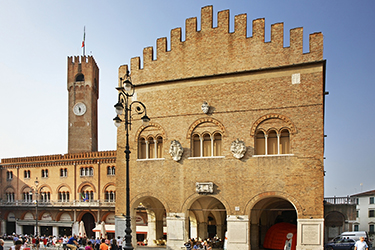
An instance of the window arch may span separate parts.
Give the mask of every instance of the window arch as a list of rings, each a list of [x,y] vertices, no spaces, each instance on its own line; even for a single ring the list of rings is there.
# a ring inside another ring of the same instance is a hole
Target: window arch
[[[81,193],[79,200],[82,201],[90,201],[88,202],[94,201],[94,191],[92,187],[88,185],[84,185],[86,186],[83,186],[80,193]]]
[[[115,166],[107,166],[107,175],[115,175]]]
[[[48,178],[48,169],[42,169],[41,172],[41,177],[44,178]]]
[[[67,177],[67,172],[68,172],[67,168],[61,168],[60,171],[60,177]]]
[[[13,179],[13,172],[11,171],[7,171],[7,180],[9,181]]]
[[[163,159],[163,144],[166,139],[166,135],[164,130],[159,124],[155,123],[151,123],[146,127],[141,127],[137,132],[135,137],[137,141],[138,147],[138,159]]]
[[[210,118],[203,118],[205,119],[200,119],[196,121],[191,125],[189,129],[187,138],[191,140],[191,157],[215,157],[223,155],[222,150],[222,139],[225,134],[225,129],[223,125],[218,121],[214,119]]]
[[[80,170],[80,177],[91,176],[95,175],[94,174],[94,170],[93,167],[81,167]]]
[[[31,174],[30,170],[24,170],[24,177],[25,179],[29,179],[30,178],[30,174]]]
[[[111,185],[107,187],[104,192],[105,202],[115,202],[116,200],[116,191],[115,186]]]
[[[82,74],[78,74],[76,77],[76,82],[80,81],[84,81],[85,79],[84,80],[84,75]]]
[[[212,134],[207,132],[201,135],[199,134],[193,134],[192,139],[192,156],[195,157],[207,157],[222,156],[222,136],[221,134],[217,132]]]
[[[253,125],[250,132],[250,136],[254,136],[254,141],[255,155],[280,155],[291,154],[291,134],[297,133],[296,128],[293,123],[289,118],[284,115],[280,114],[266,114],[259,118]]]
[[[63,187],[59,188],[58,195],[58,201],[61,202],[69,202],[70,200],[70,194],[69,189],[65,186],[61,186]]]
[[[163,158],[163,153],[162,155],[163,149],[163,137],[159,136],[149,136],[145,138],[141,136],[138,141],[138,159],[150,159]]]
[[[279,132],[273,129],[266,132],[260,130],[256,132],[255,139],[255,155],[273,155],[290,154],[290,133],[288,129],[283,129]]]

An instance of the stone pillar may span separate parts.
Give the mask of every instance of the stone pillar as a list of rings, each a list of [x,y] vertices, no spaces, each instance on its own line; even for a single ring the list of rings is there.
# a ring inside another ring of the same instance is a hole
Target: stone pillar
[[[23,226],[18,224],[18,221],[16,221],[16,226],[15,230],[16,234],[23,234]]]
[[[320,218],[316,219],[310,218],[312,219],[297,219],[297,243],[296,250],[323,250],[324,246],[324,218]],[[293,239],[294,241],[294,236]]]
[[[154,240],[157,240],[156,231],[156,220],[154,214],[148,213],[148,223],[147,236],[148,246],[156,246]]]
[[[198,236],[198,230],[196,221],[190,221],[190,238],[197,238]]]
[[[186,221],[185,214],[183,213],[168,213],[166,218],[167,222],[167,233],[168,237],[167,244],[167,250],[174,249],[181,249],[184,245],[186,239],[184,239],[185,232],[186,230],[185,225]]]
[[[249,248],[249,243],[248,239],[249,235],[249,229],[248,227],[249,223],[249,219],[247,215],[228,215],[227,218],[227,249],[234,250],[248,250]]]
[[[115,216],[115,237],[117,238],[119,235],[122,239],[125,235],[125,230],[126,226],[125,217],[123,216]],[[98,234],[98,237],[100,237],[100,231]],[[96,224],[98,225],[101,223]],[[123,244],[124,246],[124,243]]]
[[[156,233],[156,239],[163,239],[164,234],[163,233],[163,220],[161,217],[161,220],[159,219],[156,220],[156,229],[155,227],[156,231],[155,229]]]
[[[58,238],[59,232],[58,227],[57,226],[53,226],[52,229],[52,234],[53,236],[57,236]]]
[[[203,240],[205,240],[207,237],[208,236],[207,231],[207,224],[208,226],[207,222],[198,222],[198,237],[202,239]]]
[[[260,245],[259,238],[259,225],[254,223],[250,222],[250,242],[251,248],[252,250],[256,250],[259,249],[259,243]]]
[[[73,225],[72,226],[72,235],[76,234],[77,236],[79,233],[79,223],[78,221],[74,221]],[[40,233],[39,229],[38,232]]]
[[[1,220],[1,230],[0,231],[2,235],[6,233],[6,222],[3,220]]]
[[[225,232],[223,230],[223,225],[219,224],[220,225],[216,225],[216,234],[220,239],[224,239],[224,236]]]

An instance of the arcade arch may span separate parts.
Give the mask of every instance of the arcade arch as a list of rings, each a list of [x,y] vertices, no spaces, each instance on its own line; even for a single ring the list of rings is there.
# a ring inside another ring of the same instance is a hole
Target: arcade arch
[[[136,233],[136,241],[140,243],[144,242],[144,240],[147,240],[148,246],[164,245],[166,242],[166,211],[165,207],[162,202],[155,198],[150,196],[146,196],[138,199],[133,203],[132,211],[136,212],[136,225],[132,224],[132,231]]]
[[[188,210],[189,218],[189,228],[188,232],[189,234],[189,238],[200,238],[202,239],[213,238],[216,236],[221,239],[224,239],[225,233],[227,229],[226,219],[227,215],[226,209],[223,203],[217,199],[213,197],[209,196],[200,196],[193,202]]]
[[[297,228],[297,211],[294,205],[289,201],[281,197],[274,197],[267,197],[258,201],[253,207],[250,212],[250,225],[249,236],[250,240],[251,250],[255,250],[262,249],[266,239],[267,232],[272,226],[282,222],[287,223],[293,225]],[[298,237],[293,236],[292,240],[296,241]]]

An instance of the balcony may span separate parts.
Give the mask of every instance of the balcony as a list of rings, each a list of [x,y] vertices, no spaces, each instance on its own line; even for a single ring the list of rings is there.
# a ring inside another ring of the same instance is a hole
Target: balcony
[[[84,201],[72,200],[74,201],[53,201],[47,202],[39,201],[38,203],[38,207],[42,208],[57,207],[66,207],[79,208],[86,207],[84,208],[91,207],[93,208],[98,207],[107,207],[111,208],[111,207],[115,208],[115,201],[100,200]],[[2,200],[1,202],[0,200],[0,207],[12,207],[17,206],[21,208],[24,207],[35,207],[35,201],[29,202],[30,201],[19,200],[11,202],[6,201]]]
[[[346,204],[355,205],[356,203],[356,198],[348,197],[350,196],[344,197],[339,197],[333,196],[335,197],[328,197],[324,198],[324,203],[327,204],[333,205],[338,204],[336,205]]]

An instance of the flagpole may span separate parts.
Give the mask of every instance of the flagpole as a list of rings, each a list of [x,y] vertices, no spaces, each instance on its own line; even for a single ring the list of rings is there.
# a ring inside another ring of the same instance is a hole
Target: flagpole
[[[83,51],[83,56],[85,56],[85,25],[84,28],[84,32],[82,45]]]

